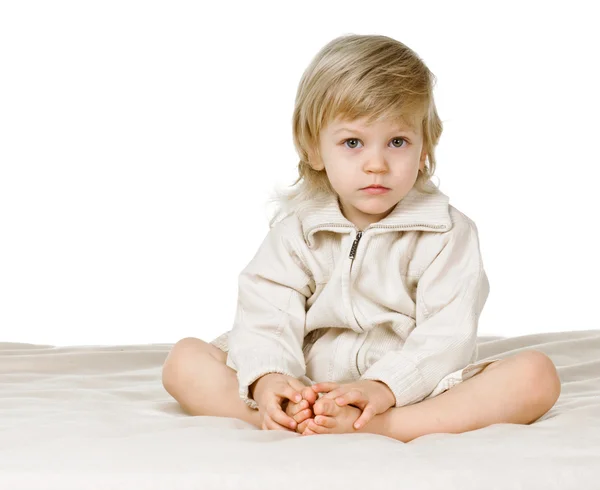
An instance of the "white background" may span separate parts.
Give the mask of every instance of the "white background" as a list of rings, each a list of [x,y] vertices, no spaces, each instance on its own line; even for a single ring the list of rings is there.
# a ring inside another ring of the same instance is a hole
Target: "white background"
[[[480,320],[480,335],[514,336],[542,332],[600,328],[598,317],[598,171],[599,97],[598,51],[600,36],[592,2],[375,2],[225,2],[207,7],[205,2],[116,2],[2,2],[0,9],[0,341],[61,345],[169,343],[191,335],[209,341],[231,327],[235,312],[238,274],[249,261],[268,230],[268,199],[275,185],[291,185],[296,177],[297,156],[293,147],[291,119],[297,85],[306,66],[323,45],[341,34],[382,34],[396,38],[415,50],[438,78],[434,96],[445,128],[437,151],[438,165],[435,180],[453,205],[476,221],[491,292]]]

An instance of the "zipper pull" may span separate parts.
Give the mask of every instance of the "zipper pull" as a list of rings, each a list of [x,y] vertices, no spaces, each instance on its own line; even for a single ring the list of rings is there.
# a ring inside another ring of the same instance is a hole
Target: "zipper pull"
[[[350,251],[349,258],[354,259],[355,257],[357,247],[363,233],[364,232],[360,231],[357,234]]]

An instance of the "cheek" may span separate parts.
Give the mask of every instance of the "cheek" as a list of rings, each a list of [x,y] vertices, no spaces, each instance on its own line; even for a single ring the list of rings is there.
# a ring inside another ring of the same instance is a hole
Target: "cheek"
[[[326,170],[327,175],[331,183],[335,187],[340,188],[344,188],[349,187],[352,182],[354,178],[351,172],[340,167],[333,166],[329,166]]]
[[[405,180],[412,177],[416,176],[419,170],[420,162],[406,162],[396,165],[392,167],[392,172],[395,178],[401,180]]]

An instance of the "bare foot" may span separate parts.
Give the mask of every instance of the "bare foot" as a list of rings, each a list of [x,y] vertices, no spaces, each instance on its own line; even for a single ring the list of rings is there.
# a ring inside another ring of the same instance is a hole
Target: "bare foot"
[[[313,406],[313,410],[315,415],[314,419],[309,418],[307,426],[301,435],[353,433],[358,431],[352,426],[363,412],[360,409],[350,405],[338,406],[333,399],[321,397]]]
[[[286,414],[294,419],[297,423],[296,432],[302,434],[308,425],[308,419],[312,419],[314,416],[312,408],[318,396],[311,387],[307,386],[301,392],[303,399],[297,403],[289,401],[285,410]]]

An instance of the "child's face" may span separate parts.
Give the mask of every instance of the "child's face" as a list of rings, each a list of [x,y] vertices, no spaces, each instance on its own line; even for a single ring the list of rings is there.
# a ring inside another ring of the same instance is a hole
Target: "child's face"
[[[412,188],[418,175],[419,168],[424,169],[426,154],[422,149],[422,136],[418,128],[414,131],[388,121],[379,122],[365,127],[364,118],[353,121],[344,121],[337,119],[323,129],[320,135],[320,148],[322,160],[311,160],[311,165],[317,170],[325,169],[331,185],[338,194],[343,215],[361,230],[370,224],[379,221],[389,214],[393,208]],[[369,194],[362,189],[373,184],[378,184],[391,189],[383,194]]]

